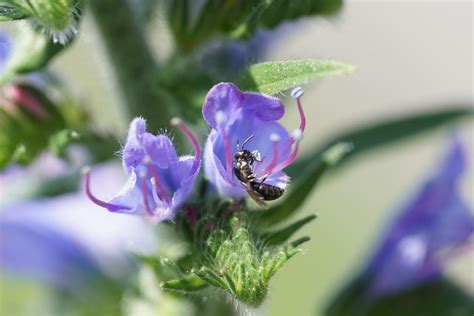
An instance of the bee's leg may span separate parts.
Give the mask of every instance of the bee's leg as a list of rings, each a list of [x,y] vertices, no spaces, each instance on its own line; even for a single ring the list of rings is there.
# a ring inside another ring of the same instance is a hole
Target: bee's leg
[[[267,176],[263,178],[259,184],[263,184],[267,178]]]

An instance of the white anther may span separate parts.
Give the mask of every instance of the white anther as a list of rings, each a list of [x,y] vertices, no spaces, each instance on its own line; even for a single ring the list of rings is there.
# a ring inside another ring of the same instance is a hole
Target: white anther
[[[177,126],[182,123],[182,120],[181,119],[177,117],[173,117],[170,122],[172,126]]]
[[[150,181],[153,186],[156,186],[156,179],[153,177],[151,177]]]
[[[222,111],[217,111],[215,115],[215,120],[217,124],[220,124],[224,122],[226,118],[225,117],[225,113]]]
[[[90,174],[91,170],[91,167],[87,165],[81,168],[81,174],[85,175]]]
[[[304,91],[301,87],[297,86],[299,87],[295,87],[291,92],[291,97],[295,99],[297,99],[301,97],[304,93]]]
[[[152,161],[151,157],[149,155],[145,155],[143,159],[143,163],[146,164],[146,165],[151,163]]]
[[[270,136],[270,140],[273,142],[279,142],[281,139],[280,135],[276,134],[277,133],[272,133]]]
[[[292,134],[292,138],[296,141],[300,141],[303,137],[303,133],[301,129],[298,128],[298,129],[293,130]]]

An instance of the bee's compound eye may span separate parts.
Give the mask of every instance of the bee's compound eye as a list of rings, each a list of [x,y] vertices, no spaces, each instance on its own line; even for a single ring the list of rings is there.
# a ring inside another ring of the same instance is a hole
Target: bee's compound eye
[[[239,159],[242,155],[242,153],[240,152],[236,152],[234,156],[234,159]]]

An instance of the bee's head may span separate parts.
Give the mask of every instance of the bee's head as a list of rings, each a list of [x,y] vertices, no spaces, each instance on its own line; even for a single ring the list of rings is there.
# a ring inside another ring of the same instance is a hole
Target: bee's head
[[[252,159],[252,153],[250,151],[246,150],[239,150],[241,151],[237,151],[234,155],[234,159],[237,160],[245,160],[247,161]]]
[[[241,151],[237,151],[234,155],[234,159],[237,160],[241,160],[243,157],[243,152]]]

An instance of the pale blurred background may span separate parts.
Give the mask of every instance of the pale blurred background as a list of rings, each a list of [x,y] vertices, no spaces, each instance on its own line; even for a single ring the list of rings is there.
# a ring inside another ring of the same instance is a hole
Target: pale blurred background
[[[473,101],[473,3],[469,1],[447,1],[347,1],[340,15],[330,20],[308,19],[297,23],[297,30],[288,31],[288,36],[275,42],[267,59],[276,60],[325,57],[343,61],[357,66],[355,74],[323,80],[308,86],[303,101],[308,114],[308,131],[303,144],[303,150],[315,146],[339,131],[383,118],[449,106],[459,101]],[[319,218],[300,233],[312,236],[312,241],[306,244],[304,254],[294,258],[272,280],[269,300],[264,308],[267,315],[318,315],[317,311],[344,280],[362,264],[374,245],[386,221],[432,172],[448,144],[448,130],[439,130],[358,158],[336,173],[326,177],[300,213],[317,213]],[[122,128],[127,124],[114,110],[120,102],[111,98],[113,92],[104,83],[111,76],[103,59],[96,54],[98,41],[90,20],[86,18],[80,37],[71,49],[57,59],[54,66],[71,82],[77,83],[73,87],[86,103],[97,105],[95,111],[102,116],[101,128],[111,130]],[[451,262],[449,272],[468,287],[474,290],[473,259],[472,254]],[[469,161],[472,167],[474,150],[473,143],[473,121],[460,124],[459,133],[470,153]],[[473,205],[473,167],[465,177],[464,189],[465,197]],[[165,56],[169,41],[165,35],[157,34],[152,37],[160,56]],[[285,117],[285,124],[292,127],[297,121],[296,112]],[[156,22],[156,30],[160,29],[160,22]]]

